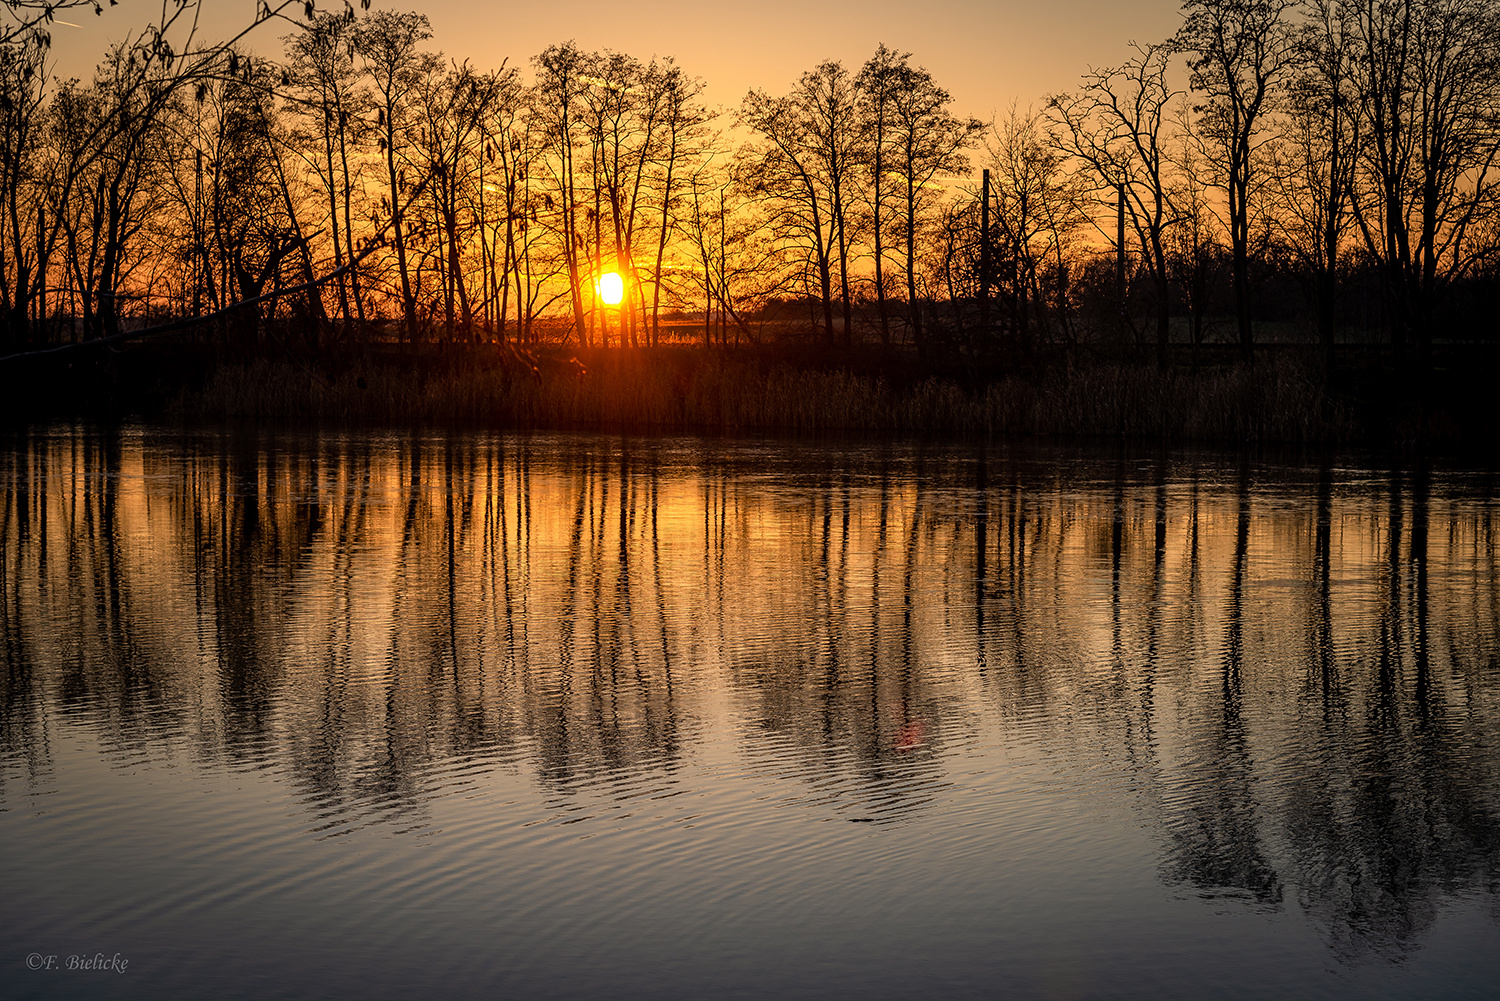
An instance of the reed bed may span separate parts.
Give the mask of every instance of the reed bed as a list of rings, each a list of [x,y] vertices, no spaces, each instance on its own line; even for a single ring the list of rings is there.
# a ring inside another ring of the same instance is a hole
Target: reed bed
[[[536,365],[448,363],[423,367],[388,362],[351,365],[333,375],[294,361],[266,359],[219,368],[198,387],[181,393],[170,410],[182,416],[484,422],[502,426],[648,426],[677,429],[760,429],[932,433],[1032,433],[1277,441],[1348,441],[1359,431],[1348,409],[1328,397],[1315,374],[1294,359],[1272,359],[1252,367],[1161,371],[1149,365],[1113,364],[980,381],[901,369],[864,374],[837,367],[800,367],[770,357],[682,351],[667,353],[618,351],[584,359],[547,359]]]

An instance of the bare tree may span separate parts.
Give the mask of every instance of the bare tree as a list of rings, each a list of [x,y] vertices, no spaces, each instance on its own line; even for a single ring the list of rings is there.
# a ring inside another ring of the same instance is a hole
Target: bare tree
[[[408,145],[416,86],[424,71],[424,63],[430,63],[437,57],[420,52],[419,46],[431,37],[430,23],[424,14],[378,11],[359,20],[352,38],[364,72],[374,88],[378,142],[386,170],[386,192],[384,213],[389,220],[392,243],[395,249],[404,331],[408,340],[415,340],[419,331],[416,299],[408,257],[408,230],[404,207],[409,184],[406,175]]]
[[[899,231],[904,244],[904,267],[907,289],[908,318],[916,343],[923,342],[922,300],[917,291],[920,233],[942,191],[935,179],[960,174],[969,168],[965,150],[973,147],[986,126],[977,120],[956,118],[948,109],[951,97],[924,68],[910,66],[909,54],[898,56],[881,46],[861,73],[869,148],[865,157],[871,173],[870,198],[874,212],[876,283],[884,344],[889,342],[882,269],[885,190],[889,187],[899,207]]]
[[[81,301],[85,339],[119,334],[124,278],[139,261],[143,249],[136,240],[149,214],[151,199],[157,195],[154,176],[161,168],[161,107],[153,108],[152,92],[137,77],[128,47],[117,47],[101,66],[90,88],[66,86],[55,101],[57,135],[63,157],[73,165],[70,185],[58,192],[60,200],[56,216],[65,232],[70,276]],[[113,122],[129,123],[126,127],[111,128]]]
[[[1189,54],[1191,88],[1206,98],[1199,108],[1202,134],[1210,141],[1210,158],[1226,194],[1239,343],[1245,362],[1253,360],[1250,291],[1251,204],[1260,184],[1258,152],[1266,137],[1265,117],[1273,90],[1297,58],[1287,14],[1299,0],[1189,0],[1184,4],[1185,20],[1177,36],[1178,44]]]
[[[1338,314],[1339,263],[1354,221],[1352,208],[1354,167],[1362,141],[1351,63],[1351,38],[1336,0],[1309,0],[1308,19],[1300,25],[1296,36],[1299,64],[1286,93],[1280,140],[1273,147],[1276,210],[1273,217],[1282,244],[1305,284],[1314,310],[1326,373],[1332,373]]]
[[[731,324],[735,344],[743,338],[753,343],[760,339],[750,322],[749,314],[762,310],[773,297],[785,293],[796,281],[797,271],[786,266],[787,247],[778,240],[774,224],[774,209],[765,202],[754,175],[759,161],[753,153],[725,166],[715,164],[712,156],[701,159],[687,181],[689,205],[682,226],[700,266],[693,271],[703,294],[705,346],[713,345],[716,319],[720,345],[729,343]]]
[[[482,159],[481,127],[492,103],[498,98],[496,77],[476,72],[466,63],[443,73],[428,72],[419,80],[417,100],[418,125],[417,164],[429,180],[429,198],[435,211],[446,340],[453,341],[459,325],[466,340],[473,340],[473,314],[463,257],[470,227],[462,222],[460,210],[469,204]]]
[[[653,80],[653,85],[658,88],[662,102],[661,119],[662,137],[658,160],[661,175],[659,183],[660,214],[654,267],[652,273],[651,342],[654,347],[659,341],[662,291],[666,281],[666,252],[669,240],[676,225],[673,208],[677,201],[677,191],[682,185],[680,165],[684,159],[701,155],[707,138],[705,127],[711,117],[698,100],[704,86],[701,80],[689,77],[670,60],[665,60]]]
[[[987,142],[986,161],[995,179],[992,246],[997,248],[999,283],[1011,309],[1014,333],[1020,349],[1028,352],[1047,329],[1047,313],[1054,310],[1059,324],[1067,320],[1068,243],[1083,221],[1078,178],[1065,169],[1065,158],[1047,134],[1042,117],[1032,111],[1022,113],[1013,108],[1007,117],[997,122]]]
[[[45,237],[45,190],[42,154],[45,122],[43,111],[46,48],[35,33],[29,33],[16,43],[0,43],[0,193],[2,220],[0,231],[0,343],[26,345],[33,320],[39,330],[45,315],[45,292],[48,249]]]
[[[1190,106],[1182,100],[1173,115],[1177,124],[1174,140],[1169,147],[1173,181],[1170,199],[1175,209],[1175,223],[1166,230],[1167,260],[1172,280],[1177,284],[1185,310],[1194,366],[1198,360],[1198,348],[1205,341],[1215,285],[1222,266],[1223,252],[1220,221],[1212,206],[1206,178],[1210,172],[1203,153],[1203,142],[1194,130]]]
[[[492,96],[479,120],[480,149],[474,165],[476,173],[470,197],[480,243],[482,300],[486,326],[503,341],[507,340],[507,319],[510,302],[510,276],[517,263],[517,228],[526,226],[523,189],[532,160],[532,146],[525,141],[526,131],[524,119],[526,93],[516,68],[506,67],[485,76]]]
[[[1479,228],[1500,206],[1500,30],[1500,12],[1483,0],[1361,0],[1347,9],[1355,44],[1351,65],[1367,142],[1363,145],[1357,176],[1356,218],[1367,249],[1382,269],[1395,342],[1400,348],[1413,335],[1424,358],[1431,347],[1434,316],[1445,288],[1471,270],[1489,248],[1488,241],[1474,239]]]
[[[609,241],[615,270],[623,277],[630,307],[622,310],[621,343],[639,344],[638,325],[646,315],[645,294],[638,257],[638,228],[644,228],[648,205],[656,202],[654,188],[661,184],[663,207],[670,203],[676,164],[700,114],[691,107],[694,88],[670,59],[646,64],[623,54],[606,51],[589,57],[592,69],[584,100],[586,132],[597,177],[595,203],[596,256],[604,254],[603,216],[609,214]],[[657,247],[658,257],[665,251],[666,216],[663,212]]]
[[[587,318],[582,301],[581,266],[586,258],[583,239],[577,228],[578,199],[575,157],[580,140],[580,105],[589,83],[588,57],[571,42],[551,46],[533,60],[537,73],[534,108],[547,135],[552,154],[549,160],[556,200],[549,194],[545,196],[547,207],[555,216],[568,276],[574,331],[581,344],[586,344],[588,335]]]
[[[354,63],[354,20],[346,15],[318,14],[307,27],[283,38],[287,48],[286,80],[291,110],[301,122],[293,137],[298,151],[305,157],[323,191],[333,260],[336,270],[355,256],[354,205],[361,178],[357,152],[368,131],[367,115],[373,111],[368,94],[360,87]],[[357,269],[351,270],[336,282],[340,311],[346,324],[357,317],[362,324],[365,319],[364,297]]]
[[[740,121],[763,138],[758,150],[756,190],[777,206],[777,228],[785,239],[803,248],[816,274],[826,338],[836,340],[833,312],[835,270],[839,281],[844,341],[852,337],[852,310],[849,268],[851,236],[849,225],[857,168],[864,155],[858,110],[859,93],[844,66],[830,60],[804,74],[786,97],[773,98],[761,91],[751,90],[741,104]]]
[[[280,283],[282,262],[302,244],[284,186],[277,182],[282,171],[274,135],[274,109],[271,96],[272,68],[264,63],[252,67],[245,78],[229,78],[214,87],[213,145],[208,163],[211,231],[220,271],[224,302],[255,299],[267,290],[267,284]],[[240,311],[235,318],[236,340],[247,345],[255,342],[261,308],[254,306]]]
[[[200,43],[194,28],[198,5],[188,1],[164,5],[159,18],[111,49],[89,87],[65,82],[42,110],[40,55],[51,45],[47,27],[58,12],[85,5],[64,1],[42,5],[20,0],[8,8],[8,23],[0,29],[10,100],[7,144],[10,252],[1,270],[11,269],[8,319],[12,324],[32,310],[41,323],[50,272],[59,272],[76,315],[81,304],[86,338],[117,331],[123,292],[118,286],[137,247],[145,201],[162,196],[145,178],[158,141],[163,116],[188,93],[207,80],[240,74],[240,66],[231,46],[244,32],[226,42]],[[19,173],[25,152],[45,131],[47,171],[26,177]],[[255,24],[281,15],[288,2],[274,8],[261,5]],[[30,252],[16,256],[19,231]],[[17,91],[17,80],[34,86]],[[53,256],[61,243],[62,261]]]
[[[1104,193],[1123,200],[1154,290],[1158,366],[1165,366],[1170,329],[1170,295],[1167,232],[1178,216],[1171,198],[1170,163],[1166,147],[1170,131],[1172,102],[1181,94],[1168,81],[1175,48],[1171,41],[1149,45],[1134,45],[1136,55],[1117,68],[1094,70],[1085,76],[1080,94],[1056,96],[1049,102],[1061,150],[1086,166]]]
[[[885,272],[887,216],[884,210],[889,197],[896,197],[894,178],[889,177],[888,135],[901,73],[911,53],[898,54],[881,44],[862,68],[855,83],[864,97],[862,104],[870,152],[867,161],[869,178],[866,190],[872,217],[871,233],[873,245],[874,283],[882,344],[889,346],[891,339]]]

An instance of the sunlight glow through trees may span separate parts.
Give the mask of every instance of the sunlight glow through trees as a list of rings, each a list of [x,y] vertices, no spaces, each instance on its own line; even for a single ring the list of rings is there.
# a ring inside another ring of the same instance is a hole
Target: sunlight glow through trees
[[[1320,0],[1194,0],[1176,38],[1123,49],[1118,67],[1088,70],[1077,89],[983,123],[954,116],[949,93],[910,54],[883,46],[860,68],[825,60],[783,90],[752,89],[735,110],[716,112],[702,104],[703,82],[673,60],[555,44],[530,60],[488,69],[442,57],[423,14],[263,7],[257,18],[293,24],[280,63],[224,42],[173,44],[190,1],[104,55],[91,81],[53,80],[44,13],[20,15],[0,40],[0,169],[6,224],[0,239],[0,350],[11,352],[110,337],[168,322],[211,316],[195,336],[238,346],[557,341],[587,347],[804,338],[986,354],[1092,342],[1156,346],[1219,335],[1250,351],[1255,326],[1273,312],[1293,335],[1301,322],[1327,347],[1350,337],[1349,288],[1360,287],[1360,336],[1421,348],[1500,274],[1500,13],[1477,0],[1380,0],[1335,6]],[[981,207],[979,171],[991,176],[990,203]]]

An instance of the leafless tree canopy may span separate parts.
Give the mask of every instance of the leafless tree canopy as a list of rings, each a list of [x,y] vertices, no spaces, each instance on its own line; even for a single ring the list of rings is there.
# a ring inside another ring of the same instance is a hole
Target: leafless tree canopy
[[[1425,356],[1435,339],[1471,335],[1468,303],[1496,281],[1500,230],[1500,11],[1480,0],[1189,0],[1173,38],[1123,47],[1119,63],[1085,70],[1078,87],[983,123],[957,114],[954,99],[912,54],[882,45],[859,67],[825,60],[782,88],[752,89],[731,112],[705,107],[702,81],[676,62],[558,43],[529,59],[486,69],[444,57],[423,14],[303,3],[261,7],[255,22],[278,18],[287,28],[276,59],[195,33],[196,3],[183,0],[106,54],[88,81],[58,81],[51,72],[49,22],[84,2],[9,4],[0,34],[0,330],[5,355],[139,334],[165,326],[240,350],[314,350],[382,341],[647,346],[669,341],[739,342],[801,336],[839,344],[1021,354],[1084,343],[1150,346],[1165,365],[1170,345],[1227,339],[1249,356],[1257,340],[1308,337],[1331,354],[1341,340],[1381,340]],[[622,278],[623,302],[605,302],[598,283],[608,273]]]

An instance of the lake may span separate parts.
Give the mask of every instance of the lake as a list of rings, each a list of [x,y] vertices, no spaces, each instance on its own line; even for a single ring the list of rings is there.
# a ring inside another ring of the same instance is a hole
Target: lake
[[[1145,446],[257,428],[57,427],[8,431],[0,456],[0,994],[22,998],[912,998],[1480,998],[1500,984],[1500,495],[1493,472],[1370,457],[1271,456]]]

